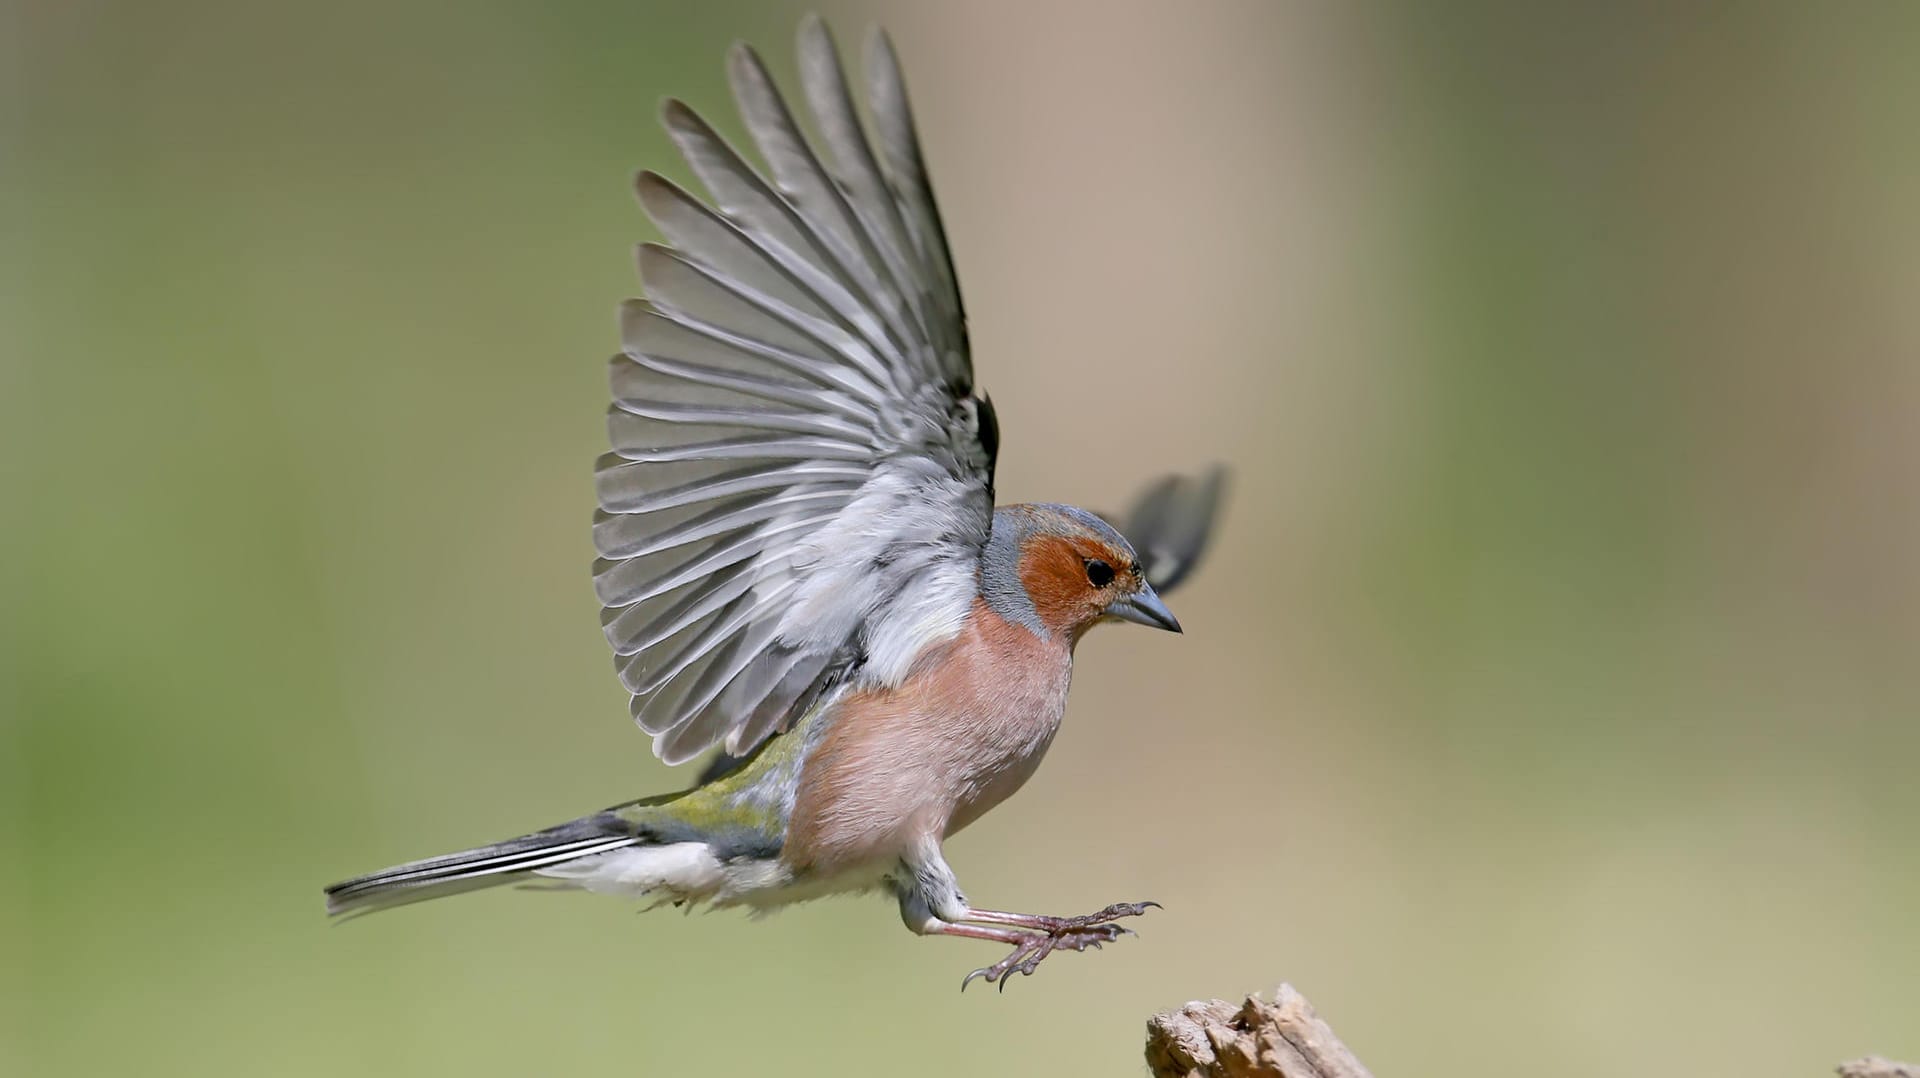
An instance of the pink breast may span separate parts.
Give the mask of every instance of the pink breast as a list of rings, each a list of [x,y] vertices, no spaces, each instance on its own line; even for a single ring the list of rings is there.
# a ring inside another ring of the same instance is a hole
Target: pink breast
[[[863,692],[843,701],[804,769],[783,855],[795,868],[830,873],[879,859],[895,859],[918,843],[938,842],[1010,796],[1030,777],[1053,738],[1064,709],[1071,670],[1071,652],[1066,643],[1046,640],[997,616],[980,603],[965,632],[924,661],[906,683],[894,689]]]

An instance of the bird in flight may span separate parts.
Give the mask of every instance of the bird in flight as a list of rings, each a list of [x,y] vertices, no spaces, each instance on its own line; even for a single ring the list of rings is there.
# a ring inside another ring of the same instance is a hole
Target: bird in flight
[[[594,578],[605,630],[634,718],[669,765],[718,751],[692,789],[624,803],[520,838],[390,868],[325,888],[329,913],[355,914],[497,884],[533,881],[644,900],[767,910],[834,892],[886,891],[911,931],[1005,943],[1010,953],[962,981],[1029,975],[1048,954],[1109,943],[1153,903],[1119,903],[1072,918],[1004,912],[973,905],[943,855],[943,841],[1016,792],[1042,760],[1064,714],[1075,645],[1093,624],[1120,620],[1180,632],[1161,595],[1188,574],[1205,546],[1221,496],[1222,472],[1159,480],[1118,523],[1067,504],[994,505],[995,412],[976,384],[956,278],[893,48],[884,34],[870,37],[866,66],[867,131],[826,25],[809,17],[798,34],[800,81],[825,157],[806,138],[755,51],[737,44],[727,66],[734,96],[767,172],[756,170],[684,103],[666,102],[663,123],[711,198],[706,203],[650,170],[637,177],[638,200],[666,240],[638,251],[645,297],[622,307],[622,350],[611,362],[610,452],[597,461]]]

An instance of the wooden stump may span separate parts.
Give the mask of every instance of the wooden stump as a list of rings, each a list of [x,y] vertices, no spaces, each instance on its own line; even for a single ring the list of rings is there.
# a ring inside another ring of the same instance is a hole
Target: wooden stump
[[[1148,1021],[1146,1059],[1154,1078],[1372,1078],[1370,1074],[1295,989],[1282,983],[1270,1003],[1255,995],[1238,1004],[1223,1000],[1190,1003],[1178,1011],[1156,1015]]]
[[[1283,982],[1270,1003],[1255,995],[1238,1004],[1223,1000],[1190,1002],[1180,1010],[1154,1015],[1147,1024],[1146,1061],[1154,1078],[1372,1078],[1370,1074],[1296,990]],[[1871,1056],[1838,1065],[1839,1078],[1920,1078],[1920,1067]]]

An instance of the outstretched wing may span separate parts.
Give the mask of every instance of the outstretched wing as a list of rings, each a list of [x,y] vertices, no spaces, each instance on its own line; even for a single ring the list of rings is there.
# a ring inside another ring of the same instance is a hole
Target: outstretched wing
[[[681,102],[666,103],[665,127],[713,199],[711,207],[651,171],[638,176],[637,195],[668,243],[641,247],[638,264],[647,297],[622,307],[623,351],[611,365],[610,453],[598,462],[595,581],[606,631],[637,720],[664,761],[678,764],[716,743],[741,756],[836,683],[898,681],[923,646],[958,631],[975,591],[975,568],[991,522],[995,428],[990,404],[975,397],[961,301],[895,56],[884,36],[869,46],[867,96],[875,137],[869,144],[827,28],[810,17],[798,39],[803,88],[828,158],[817,158],[755,52],[737,45],[728,59],[733,94],[771,178],[763,177]]]
[[[1168,475],[1147,487],[1124,517],[1108,515],[1107,519],[1126,537],[1140,559],[1149,584],[1162,595],[1179,585],[1201,560],[1217,519],[1225,485],[1226,469],[1218,465],[1202,476]]]

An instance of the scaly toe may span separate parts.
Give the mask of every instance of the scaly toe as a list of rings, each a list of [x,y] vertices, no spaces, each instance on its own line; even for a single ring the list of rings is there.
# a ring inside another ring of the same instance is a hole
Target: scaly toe
[[[1085,951],[1088,946],[1098,950],[1103,943],[1111,943],[1123,936],[1135,936],[1135,932],[1114,924],[1088,924],[1082,928],[1070,928],[1055,938],[1059,946],[1074,951]]]
[[[1059,927],[1063,929],[1077,929],[1106,926],[1111,922],[1121,918],[1140,916],[1149,908],[1158,908],[1156,903],[1116,903],[1094,913],[1074,917],[1062,918]]]
[[[1055,948],[1060,941],[1054,937],[1047,937],[1022,960],[1013,966],[1012,970],[1017,971],[1024,976],[1031,976],[1038,966]]]

